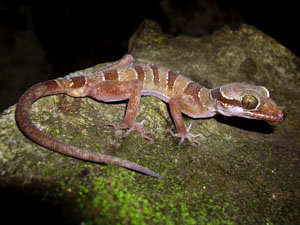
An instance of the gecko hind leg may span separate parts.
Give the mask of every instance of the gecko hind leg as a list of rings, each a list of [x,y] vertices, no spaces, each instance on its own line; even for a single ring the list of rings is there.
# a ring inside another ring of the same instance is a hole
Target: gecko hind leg
[[[125,54],[127,55],[124,55],[121,59],[117,61],[102,67],[98,70],[95,72],[103,72],[116,69],[125,68],[131,66],[132,66],[133,62],[133,56],[129,54]]]
[[[122,135],[122,139],[123,138],[127,137],[130,133],[134,131],[138,131],[142,138],[150,141],[151,145],[153,143],[153,139],[147,136],[147,134],[153,134],[153,131],[145,131],[144,127],[143,126],[146,122],[146,120],[141,121],[143,122],[137,123],[139,122],[134,122],[133,124],[129,125],[128,124],[124,122],[125,123],[119,124],[120,125],[110,122],[105,122],[104,125],[107,126],[111,126],[116,130],[125,129],[129,129]]]
[[[101,101],[108,102],[129,99],[128,105],[126,111],[124,121],[123,123],[118,125],[110,122],[106,122],[105,125],[112,126],[117,130],[122,129],[128,129],[122,137],[127,137],[132,131],[138,131],[142,138],[148,140],[153,144],[153,139],[147,136],[147,134],[153,134],[153,131],[145,131],[144,127],[143,127],[146,121],[144,120],[141,122],[136,122],[136,118],[138,111],[141,95],[141,91],[143,86],[142,81],[138,80],[134,80],[130,81],[121,81],[123,82],[109,81],[101,82],[95,86],[91,87],[87,92],[89,96]]]

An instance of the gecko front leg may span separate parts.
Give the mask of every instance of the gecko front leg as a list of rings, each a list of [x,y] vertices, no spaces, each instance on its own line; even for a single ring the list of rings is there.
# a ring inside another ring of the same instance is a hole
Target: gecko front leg
[[[113,128],[117,130],[122,129],[128,129],[122,137],[127,137],[132,131],[138,131],[142,138],[146,139],[153,143],[153,139],[147,136],[147,134],[153,134],[153,131],[145,131],[143,126],[146,122],[144,119],[141,123],[136,122],[136,118],[138,111],[141,96],[142,86],[142,81],[138,80],[132,81],[125,81],[121,82],[117,81],[105,81],[98,84],[88,88],[87,95],[101,101],[107,102],[118,101],[122,100],[129,99],[128,105],[123,123],[118,125],[114,123],[110,122],[106,122],[105,125],[115,127]]]
[[[205,137],[201,134],[194,135],[189,132],[191,127],[191,123],[188,128],[187,130],[184,125],[182,116],[181,105],[180,100],[174,99],[174,98],[169,101],[169,105],[172,117],[174,121],[176,129],[177,129],[178,133],[177,134],[173,133],[170,129],[166,130],[173,136],[181,138],[179,144],[179,145],[183,142],[185,138],[189,140],[192,143],[196,143],[198,146],[201,143],[193,138],[200,137],[204,138]]]

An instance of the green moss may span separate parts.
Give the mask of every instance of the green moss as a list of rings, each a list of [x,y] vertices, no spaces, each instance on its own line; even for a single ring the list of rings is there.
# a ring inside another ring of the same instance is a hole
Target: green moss
[[[154,40],[154,41],[159,43],[163,42],[164,38],[162,35],[161,37],[159,37],[155,39]]]
[[[124,140],[119,138],[124,131],[115,131],[110,127],[103,127],[104,121],[119,122],[123,120],[126,104],[103,104],[87,98],[75,100],[69,97],[55,96],[43,98],[35,103],[32,109],[32,118],[39,128],[53,136],[70,144],[90,150],[120,157],[140,164],[164,176],[164,179],[156,179],[115,166],[96,164],[70,158],[45,149],[33,143],[22,135],[16,126],[13,107],[1,114],[0,121],[0,167],[1,171],[0,182],[3,187],[18,186],[20,190],[40,191],[43,199],[64,203],[61,210],[70,211],[71,224],[82,222],[86,224],[292,224],[298,224],[300,216],[299,197],[299,134],[298,126],[300,114],[298,58],[277,43],[254,28],[244,25],[234,31],[227,27],[212,35],[199,39],[184,37],[173,38],[162,33],[157,24],[145,22],[137,32],[131,41],[131,49],[137,62],[159,64],[172,68],[202,84],[211,88],[230,82],[245,82],[267,86],[278,104],[285,107],[289,115],[283,124],[271,124],[234,118],[219,117],[195,120],[184,117],[185,124],[193,123],[192,133],[201,133],[206,136],[199,147],[192,145],[186,141],[178,146],[179,140],[166,133],[167,127],[176,130],[169,114],[167,105],[154,97],[142,97],[137,121],[148,120],[145,129],[154,131],[154,145],[142,139],[136,131]],[[79,75],[96,70],[98,66],[72,75]]]

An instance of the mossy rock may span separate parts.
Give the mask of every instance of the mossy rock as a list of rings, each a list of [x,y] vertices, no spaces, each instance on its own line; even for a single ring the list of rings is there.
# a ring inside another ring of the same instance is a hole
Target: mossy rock
[[[199,148],[186,141],[178,147],[179,140],[166,133],[167,128],[175,129],[169,114],[167,105],[158,99],[150,96],[142,98],[137,121],[147,120],[146,129],[154,131],[154,145],[140,138],[137,133],[133,133],[126,139],[119,138],[124,131],[115,132],[112,128],[102,127],[105,121],[122,122],[127,102],[116,104],[101,103],[88,98],[77,99],[62,95],[46,97],[36,102],[31,109],[32,120],[42,130],[59,139],[82,148],[120,157],[141,164],[164,176],[161,180],[111,165],[101,165],[78,160],[61,155],[40,147],[24,137],[16,125],[14,115],[15,105],[1,113],[0,160],[1,175],[0,180],[2,205],[6,207],[3,215],[13,221],[39,223],[38,216],[43,216],[44,223],[83,224],[300,224],[300,134],[299,130],[300,120],[299,100],[300,64],[299,58],[270,37],[253,27],[244,25],[235,30],[225,27],[211,35],[200,38],[195,38],[184,36],[174,37],[162,33],[159,25],[148,20],[143,22],[130,40],[129,50],[135,58],[135,63],[151,63],[169,67],[205,86],[211,88],[233,82],[242,82],[265,86],[271,91],[271,96],[289,115],[283,123],[269,123],[232,117],[217,116],[209,119],[199,119],[183,118],[186,124],[193,124],[192,133],[201,133],[206,137]],[[96,70],[102,65],[98,65],[91,68],[71,74],[71,76],[85,75]]]

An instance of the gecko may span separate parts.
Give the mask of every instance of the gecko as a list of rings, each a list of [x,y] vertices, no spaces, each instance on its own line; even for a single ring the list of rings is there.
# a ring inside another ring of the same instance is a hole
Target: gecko
[[[138,122],[136,120],[141,96],[149,95],[157,97],[169,105],[170,113],[174,122],[177,133],[167,130],[172,136],[180,138],[179,145],[186,139],[192,143],[199,145],[201,143],[195,139],[204,135],[190,133],[191,125],[185,128],[182,113],[192,118],[203,118],[212,117],[217,114],[221,114],[227,116],[235,116],[261,120],[282,122],[287,114],[277,106],[275,102],[271,99],[268,89],[262,86],[257,86],[241,83],[233,83],[212,89],[206,88],[173,70],[162,66],[146,64],[133,65],[133,58],[129,53],[119,60],[102,68],[95,72],[84,76],[80,76],[69,78],[60,78],[39,83],[28,89],[20,98],[17,104],[15,114],[17,123],[20,130],[30,139],[34,142],[44,147],[67,156],[87,161],[99,163],[110,164],[122,167],[158,178],[162,178],[162,176],[143,166],[117,157],[85,150],[63,142],[39,130],[32,122],[30,118],[30,108],[34,102],[43,97],[60,94],[64,94],[74,97],[89,97],[104,102],[112,102],[124,100],[128,100],[128,103],[123,123],[117,124],[111,122],[107,122],[103,125],[110,126],[117,130],[122,129],[128,129],[121,137],[127,137],[131,132],[136,131],[145,139],[153,143],[153,139],[148,136],[154,133],[144,129],[145,120]]]

